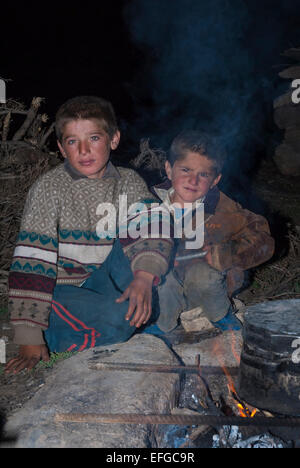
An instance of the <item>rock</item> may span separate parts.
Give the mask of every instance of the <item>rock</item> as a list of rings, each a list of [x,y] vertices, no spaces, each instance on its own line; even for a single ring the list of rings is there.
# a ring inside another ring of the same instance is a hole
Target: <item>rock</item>
[[[297,48],[292,48],[288,49],[281,54],[282,55],[291,58],[295,60],[300,61],[300,49],[299,47]]]
[[[281,78],[288,79],[299,79],[300,77],[300,67],[299,65],[297,66],[292,66],[286,69],[285,69],[278,74]]]
[[[276,109],[281,107],[282,106],[289,106],[292,102],[292,94],[294,90],[295,89],[291,89],[291,90],[284,94],[276,98],[273,103],[273,108]]]
[[[201,307],[198,307],[181,313],[180,318],[181,323],[183,327],[186,332],[198,332],[205,331],[214,330],[215,328],[207,318],[203,315],[203,311]],[[241,300],[234,298],[233,300],[236,311],[238,318],[242,321],[243,312],[245,311],[245,306]]]
[[[235,314],[239,320],[243,323],[244,321],[244,314],[246,311],[246,307],[244,303],[239,299],[237,298],[233,298],[233,301],[235,309]]]
[[[284,139],[284,143],[285,143],[292,147],[294,151],[300,153],[300,128],[294,127],[296,128],[290,128],[285,131]]]
[[[195,358],[199,353],[201,359],[200,366],[217,366],[219,365],[227,367],[234,367],[238,366],[242,348],[242,331],[226,331],[215,337],[202,340],[198,343],[190,344],[183,343],[173,346],[174,351],[178,354],[186,365],[195,365]]]
[[[127,371],[93,370],[88,367],[93,363],[98,362],[161,364],[178,364],[177,358],[161,339],[147,334],[136,335],[127,342],[105,347],[99,347],[79,353],[64,361],[59,362],[47,378],[44,386],[19,410],[9,417],[5,430],[9,434],[16,434],[17,440],[14,446],[18,448],[122,448],[139,448],[148,447],[152,436],[147,425],[69,423],[54,423],[55,413],[93,413],[168,413],[175,407],[179,393],[180,380],[178,374],[159,374]]]
[[[274,154],[273,159],[279,170],[283,175],[294,176],[300,176],[300,152],[295,151],[291,146],[286,143],[283,143],[277,147],[275,151],[275,156]]]
[[[183,327],[186,332],[191,332],[208,330],[214,328],[209,320],[203,315],[202,307],[198,307],[184,312],[180,316],[180,320]]]
[[[300,106],[291,102],[289,105],[277,106],[274,110],[274,120],[276,124],[280,129],[284,129],[292,127],[300,127]]]

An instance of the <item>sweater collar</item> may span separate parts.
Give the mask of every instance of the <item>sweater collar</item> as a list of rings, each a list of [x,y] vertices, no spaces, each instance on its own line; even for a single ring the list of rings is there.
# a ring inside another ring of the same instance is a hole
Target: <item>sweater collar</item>
[[[68,159],[64,159],[64,167],[66,171],[71,176],[73,180],[76,180],[88,178],[88,177],[81,173],[71,165]],[[104,174],[102,178],[103,179],[110,177],[111,177],[119,179],[121,177],[119,172],[117,168],[113,165],[111,161],[109,161],[106,167]]]
[[[215,211],[220,198],[220,191],[217,186],[216,186],[209,190],[203,202],[205,211],[208,214],[215,214]],[[171,181],[168,179],[160,184],[153,187],[153,190],[156,194],[163,202],[168,201],[172,190],[172,186]]]

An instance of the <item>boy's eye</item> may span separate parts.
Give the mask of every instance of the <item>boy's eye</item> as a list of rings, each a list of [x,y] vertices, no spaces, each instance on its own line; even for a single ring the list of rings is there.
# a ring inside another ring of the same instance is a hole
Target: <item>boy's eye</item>
[[[203,172],[199,174],[201,175],[199,176],[206,178],[210,177],[209,176],[209,174],[205,172]]]
[[[91,138],[92,141],[98,141],[99,140],[99,136],[97,135],[92,135]]]
[[[70,145],[74,144],[76,140],[74,139],[69,139],[67,142],[68,145]]]
[[[186,173],[190,171],[189,170],[188,168],[182,168],[182,171]]]

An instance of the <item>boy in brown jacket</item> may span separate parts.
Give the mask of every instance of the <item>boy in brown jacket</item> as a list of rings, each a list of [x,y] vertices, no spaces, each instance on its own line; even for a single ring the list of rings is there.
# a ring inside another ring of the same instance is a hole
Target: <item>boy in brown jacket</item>
[[[217,185],[221,178],[225,155],[216,138],[199,131],[185,131],[178,135],[172,143],[165,166],[168,180],[153,189],[163,203],[174,215],[174,223],[181,222],[186,215],[184,208],[191,206],[195,232],[202,231],[204,241],[202,247],[187,248],[185,235],[178,239],[177,257],[181,257],[181,261],[175,261],[175,265],[158,289],[160,308],[160,315],[156,325],[163,331],[169,331],[176,326],[181,312],[201,306],[204,315],[216,327],[222,330],[238,329],[242,326],[235,316],[231,300],[232,294],[243,285],[244,271],[267,261],[274,253],[274,243],[266,219],[243,208],[219,190]],[[195,203],[203,204],[203,222],[196,226]],[[194,258],[196,253],[203,257]],[[187,261],[182,259],[187,256]]]

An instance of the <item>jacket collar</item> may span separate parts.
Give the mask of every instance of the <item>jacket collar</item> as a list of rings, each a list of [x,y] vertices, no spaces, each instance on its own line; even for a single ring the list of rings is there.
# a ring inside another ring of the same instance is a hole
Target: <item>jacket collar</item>
[[[214,214],[218,203],[220,199],[220,191],[217,186],[210,189],[205,198],[203,202],[205,211],[208,214]],[[171,182],[168,178],[163,182],[153,187],[152,189],[156,195],[160,198],[162,202],[169,201],[170,190],[172,187]]]
[[[71,176],[73,180],[77,180],[81,179],[88,178],[88,177],[82,174],[76,169],[71,165],[68,159],[64,159],[64,167],[66,171]],[[102,178],[103,179],[110,177],[117,178],[119,179],[121,177],[119,172],[117,168],[113,165],[111,161],[109,161],[106,167],[104,174]]]

